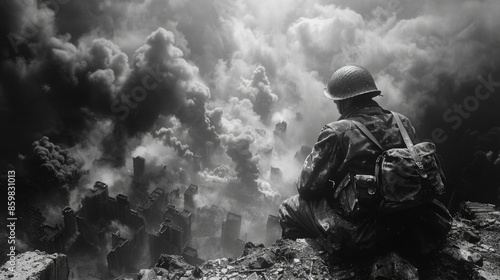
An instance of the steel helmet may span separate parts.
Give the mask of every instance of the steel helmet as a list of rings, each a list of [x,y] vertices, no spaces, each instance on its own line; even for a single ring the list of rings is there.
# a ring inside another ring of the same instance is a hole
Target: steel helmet
[[[324,90],[324,94],[329,98],[335,100],[342,100],[365,94],[373,93],[377,95],[381,93],[376,86],[372,76],[368,70],[360,66],[353,65],[349,65],[341,68],[334,72],[329,81],[327,86]]]

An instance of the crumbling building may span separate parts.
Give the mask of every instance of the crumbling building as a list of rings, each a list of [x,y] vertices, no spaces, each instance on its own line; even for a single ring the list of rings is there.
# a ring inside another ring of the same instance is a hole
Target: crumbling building
[[[219,207],[215,205],[209,206],[206,205],[197,209],[197,215],[196,213],[197,219],[198,231],[199,231],[198,235],[203,236],[212,236],[216,234],[214,233],[220,229],[219,225],[223,221],[224,217],[224,210]]]
[[[280,168],[271,166],[270,175],[270,181],[274,183],[281,182],[283,177],[283,174]]]
[[[128,226],[136,230],[144,226],[144,220],[139,215],[137,211],[132,209],[128,200],[127,196],[120,194],[115,197],[117,198],[109,197],[108,186],[101,182],[97,181],[94,186],[90,194],[84,197],[82,201],[82,207],[78,213],[78,215],[95,225],[102,224],[104,225],[113,220],[117,220],[123,224]]]
[[[61,253],[65,251],[62,230],[61,226],[53,226],[45,224],[40,227],[38,233],[38,245],[37,247],[44,251],[48,253]]]
[[[281,229],[280,222],[278,217],[274,215],[269,215],[267,220],[266,229],[266,234],[265,245],[268,246],[272,245],[276,240],[280,239],[281,235]]]
[[[225,219],[222,224],[221,245],[222,249],[227,252],[232,254],[235,256],[239,254],[243,248],[238,240],[240,235],[242,218],[241,216],[234,213],[228,212]]]
[[[184,209],[192,213],[194,213],[195,208],[196,210],[195,197],[198,193],[198,186],[194,184],[191,184],[184,193]]]
[[[112,249],[107,255],[108,269],[114,274],[121,274],[127,269],[124,267],[128,267],[128,261],[129,263],[128,256],[129,255],[128,248],[128,239],[121,237],[119,231],[111,234],[111,243]]]
[[[285,121],[280,122],[276,123],[275,128],[275,130],[273,132],[274,136],[282,137],[286,133],[287,127],[287,122]]]
[[[141,177],[145,171],[145,159],[142,157],[138,156],[133,158],[133,164],[134,180],[142,178]]]
[[[65,217],[63,210],[64,225],[54,225],[45,224],[46,219],[38,207],[31,205],[27,205],[23,210],[19,222],[19,229],[27,235],[29,242],[37,249],[45,251],[49,253],[62,253],[66,251],[65,245],[67,240],[71,237],[70,233],[76,233],[76,222],[73,212],[73,217],[69,211]],[[68,229],[64,226],[68,224]]]
[[[181,248],[183,248],[190,242],[192,234],[191,229],[191,214],[189,211],[176,209],[174,205],[169,204],[164,212],[163,218],[164,220],[168,219],[172,221],[172,224],[181,228],[184,237],[181,243]]]
[[[150,240],[150,251],[151,259],[155,260],[159,258],[162,253],[169,254],[180,254],[183,248],[181,244],[183,243],[183,234],[182,229],[178,226],[174,225],[170,219],[166,219],[161,225],[160,230],[155,234],[149,236]]]
[[[77,225],[78,231],[81,237],[81,238],[90,244],[97,246],[104,240],[105,236],[105,232],[102,227],[93,224],[83,217],[77,215],[76,218]]]
[[[19,227],[23,230],[30,236],[34,236],[35,233],[46,220],[41,211],[38,207],[31,205],[26,205],[23,209],[21,216],[18,223]]]
[[[295,153],[294,158],[296,161],[302,164],[305,160],[312,150],[312,147],[306,145],[302,145],[300,149]]]
[[[108,270],[114,275],[120,275],[124,273],[137,271],[139,269],[144,265],[143,261],[145,256],[141,256],[144,248],[144,244],[146,244],[147,234],[143,226],[135,232],[132,238],[129,239],[122,237],[119,231],[112,233],[111,240],[112,250],[107,254]]]
[[[168,204],[170,204],[176,206],[180,206],[181,198],[180,192],[179,188],[177,188],[173,190],[169,192],[168,191],[167,198]]]
[[[78,229],[77,225],[76,216],[72,208],[68,206],[66,206],[62,211],[64,224],[63,233],[64,237],[66,240],[72,237],[77,233]]]
[[[144,219],[148,232],[152,232],[157,231],[163,221],[163,211],[167,203],[168,199],[164,189],[156,188],[147,198],[145,202],[140,206],[138,207],[137,211],[142,218]]]

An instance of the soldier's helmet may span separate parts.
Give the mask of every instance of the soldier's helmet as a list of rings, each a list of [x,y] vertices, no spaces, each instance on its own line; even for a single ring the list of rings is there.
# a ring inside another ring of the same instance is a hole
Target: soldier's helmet
[[[324,94],[329,98],[335,100],[342,100],[366,94],[371,94],[375,96],[380,94],[380,90],[376,87],[374,79],[368,70],[360,66],[353,65],[349,65],[341,68],[334,72],[324,90]]]

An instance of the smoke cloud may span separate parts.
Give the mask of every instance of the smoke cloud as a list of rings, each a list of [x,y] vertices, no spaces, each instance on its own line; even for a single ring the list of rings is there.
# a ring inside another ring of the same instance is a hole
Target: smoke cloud
[[[252,102],[254,112],[258,114],[261,118],[264,123],[269,124],[269,119],[273,102],[277,102],[278,98],[271,90],[270,83],[266,75],[265,68],[262,66],[258,66],[253,73],[251,80],[247,80],[243,79],[242,84],[242,90],[244,94],[249,96],[249,98]]]
[[[26,160],[29,170],[35,174],[37,179],[47,184],[54,184],[61,186],[72,183],[80,177],[79,171],[83,164],[71,155],[68,150],[62,148],[49,141],[49,138],[44,136],[40,140],[33,142],[33,151],[29,158]]]
[[[256,180],[259,178],[259,174],[260,172],[257,165],[257,161],[250,150],[250,145],[255,139],[249,134],[242,134],[237,136],[230,136],[226,139],[227,143],[227,153],[236,164],[235,170],[237,173],[241,183],[251,188],[256,188],[257,184]]]
[[[294,184],[302,165],[300,160],[316,140],[321,127],[340,117],[334,106],[321,92],[332,73],[345,64],[360,64],[372,73],[383,97],[376,99],[383,107],[403,113],[410,118],[421,138],[436,141],[452,186],[459,186],[461,179],[454,175],[471,161],[473,166],[497,166],[498,147],[489,144],[496,130],[488,133],[492,127],[499,127],[500,43],[496,35],[500,20],[500,3],[493,1],[397,1],[393,6],[384,1],[301,1],[297,0],[257,1],[194,0],[60,1],[19,0],[0,2],[0,125],[7,136],[0,138],[0,167],[4,170],[13,165],[18,168],[28,162],[31,154],[44,174],[60,183],[71,181],[74,173],[83,172],[67,199],[74,209],[78,208],[79,200],[97,180],[108,183],[111,195],[133,193],[133,156],[143,156],[146,161],[146,191],[161,186],[195,183],[209,188],[205,194],[200,190],[200,200],[205,204],[223,205],[227,210],[248,214],[257,209],[271,215],[280,201],[296,192]],[[273,132],[277,122],[287,122],[287,132],[278,137]],[[271,166],[282,170],[282,180],[271,182]],[[235,190],[254,194],[262,200],[230,195]],[[471,142],[462,139],[469,135],[484,135]],[[468,154],[464,159],[456,160],[461,151]]]

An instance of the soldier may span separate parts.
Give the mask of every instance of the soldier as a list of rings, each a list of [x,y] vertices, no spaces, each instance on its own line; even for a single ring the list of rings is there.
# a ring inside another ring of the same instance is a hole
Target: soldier
[[[343,205],[335,191],[349,172],[356,174],[373,174],[377,158],[382,152],[372,140],[371,142],[351,120],[355,120],[364,125],[385,149],[398,147],[404,148],[405,144],[392,113],[382,108],[372,99],[380,94],[370,73],[361,66],[344,66],[334,73],[324,91],[325,95],[335,103],[341,116],[339,120],[324,126],[312,151],[306,159],[297,184],[299,194],[284,201],[280,208],[279,213],[284,238],[317,238],[329,249],[350,255],[355,255],[388,252],[396,248],[418,254],[426,254],[437,247],[451,227],[451,217],[447,209],[436,200],[393,214],[385,214],[377,211],[376,206],[353,217],[346,216]],[[414,143],[418,143],[416,133],[409,120],[403,115],[396,113]]]

